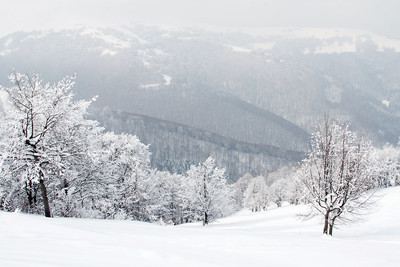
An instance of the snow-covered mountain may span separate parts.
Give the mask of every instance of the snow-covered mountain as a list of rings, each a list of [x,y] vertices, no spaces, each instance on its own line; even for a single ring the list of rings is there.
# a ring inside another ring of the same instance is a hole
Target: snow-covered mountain
[[[325,113],[338,118],[351,121],[354,127],[362,130],[377,143],[396,143],[400,134],[400,41],[363,31],[332,29],[290,29],[286,28],[262,29],[255,31],[207,31],[199,29],[140,26],[100,29],[78,26],[71,29],[43,32],[18,32],[0,38],[0,84],[7,85],[6,75],[13,69],[19,72],[39,72],[45,80],[57,80],[66,74],[77,73],[76,95],[81,98],[99,97],[95,105],[99,115],[103,108],[148,116],[165,122],[169,121],[249,144],[277,147],[281,149],[302,151],[306,148],[308,135]],[[180,158],[173,154],[165,156],[180,162],[196,160]],[[139,129],[131,125],[127,129],[138,134]],[[168,127],[162,127],[166,132],[160,138],[168,136]],[[141,135],[140,139],[155,140]],[[166,164],[158,161],[159,167]],[[153,153],[159,148],[153,146]]]
[[[364,30],[333,28],[267,28],[263,29],[248,29],[246,32],[256,37],[262,37],[271,42],[259,43],[254,43],[253,48],[259,49],[272,50],[275,44],[274,40],[280,39],[291,40],[314,40],[314,43],[308,43],[303,51],[304,54],[337,54],[349,52],[363,52],[367,50],[382,52],[386,50],[392,50],[396,52],[400,52],[400,40],[393,39]]]

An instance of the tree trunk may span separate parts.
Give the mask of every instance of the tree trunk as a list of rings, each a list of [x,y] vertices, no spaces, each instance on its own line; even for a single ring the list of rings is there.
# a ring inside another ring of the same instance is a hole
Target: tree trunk
[[[29,208],[31,208],[35,203],[36,205],[36,195],[33,191],[35,190],[32,185],[32,183],[30,180],[28,184],[27,180],[25,183],[25,189],[28,199]]]
[[[47,195],[47,192],[46,187],[44,183],[44,181],[41,177],[40,182],[41,191],[43,200],[43,201],[45,212],[45,217],[51,217],[51,215],[49,203]],[[41,176],[43,175],[41,172]]]
[[[324,225],[323,234],[328,234],[329,218],[329,210],[327,210],[325,214],[324,221]]]
[[[208,215],[206,211],[204,214],[203,222],[203,226],[207,224],[208,224]]]
[[[333,221],[330,225],[329,223],[329,233],[327,233],[331,236],[332,236],[333,228]]]
[[[45,213],[45,217],[51,217],[51,215],[48,197],[46,187],[44,183],[44,174],[42,170],[40,168],[39,171],[39,182],[42,195]],[[33,141],[31,144],[30,140],[26,140],[26,144],[29,145],[32,149],[31,153],[32,152],[34,159],[34,163],[37,164],[40,162],[40,157],[36,155],[39,154],[37,150],[36,143],[35,145]],[[41,167],[41,164],[43,164],[42,162],[39,166]],[[35,197],[35,201],[36,203],[36,199]]]
[[[333,218],[331,223],[329,225],[329,235],[332,236],[334,224],[335,219],[337,219],[335,218],[337,217]]]

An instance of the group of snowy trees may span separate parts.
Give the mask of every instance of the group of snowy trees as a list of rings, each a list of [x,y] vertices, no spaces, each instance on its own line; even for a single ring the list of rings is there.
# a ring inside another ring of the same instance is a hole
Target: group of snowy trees
[[[283,168],[267,177],[274,182],[268,186],[265,177],[258,177],[250,180],[247,187],[244,191],[243,205],[254,211],[264,210],[272,201],[279,207],[284,200],[292,204],[305,203],[310,204],[316,212],[321,214],[324,219],[323,234],[332,235],[334,225],[337,220],[348,221],[356,218],[367,210],[373,202],[373,195],[376,188],[400,185],[400,156],[399,149],[388,146],[381,149],[374,148],[369,140],[360,136],[356,132],[349,130],[349,126],[325,117],[324,121],[311,136],[310,148],[303,162],[291,170]]]
[[[86,119],[87,109],[94,99],[77,101],[73,99],[72,88],[76,77],[67,77],[54,84],[49,83],[43,84],[38,75],[30,76],[13,72],[10,76],[12,87],[0,87],[8,96],[0,113],[0,209],[8,211],[19,210],[30,213],[44,213],[46,217],[56,216],[75,217],[132,219],[146,221],[161,221],[174,224],[196,221],[201,221],[205,224],[214,219],[231,213],[233,209],[231,189],[226,183],[225,170],[215,166],[215,162],[211,157],[201,164],[192,166],[185,176],[156,171],[150,168],[150,154],[147,146],[141,143],[136,136],[106,132],[95,121]]]
[[[253,178],[245,176],[238,180],[237,190],[240,190],[238,184],[245,183],[245,187],[241,189],[243,198],[242,201],[242,206],[247,208],[255,212],[265,210],[272,205],[277,207],[281,207],[284,201],[290,204],[299,204],[301,197],[298,185],[296,183],[292,178],[293,167],[283,167],[271,173],[267,177],[259,176]]]
[[[54,216],[146,220],[174,224],[201,221],[204,225],[217,218],[225,216],[244,206],[254,211],[266,210],[271,202],[280,207],[284,201],[294,204],[308,203],[324,217],[323,233],[331,235],[336,220],[347,219],[357,213],[370,202],[374,188],[400,185],[399,149],[388,146],[381,149],[374,148],[368,140],[349,130],[349,126],[327,118],[312,136],[307,156],[300,165],[292,168],[283,168],[269,175],[269,182],[262,176],[254,178],[245,176],[234,185],[227,185],[225,170],[216,166],[214,159],[209,158],[204,162],[193,166],[183,175],[161,172],[150,168],[150,153],[147,146],[141,143],[135,135],[107,133],[96,121],[86,119],[88,106],[95,100],[73,100],[72,88],[76,77],[67,77],[54,84],[49,83],[43,84],[38,75],[31,76],[15,73],[10,75],[11,87],[0,87],[8,96],[2,105],[0,112],[0,209],[8,211],[20,210],[30,213],[44,213],[46,217]]]

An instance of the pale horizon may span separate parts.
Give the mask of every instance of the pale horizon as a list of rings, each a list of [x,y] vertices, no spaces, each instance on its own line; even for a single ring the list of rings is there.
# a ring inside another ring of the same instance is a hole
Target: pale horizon
[[[37,1],[17,0],[12,2],[8,2],[0,12],[0,36],[19,31],[28,31],[70,28],[74,25],[84,25],[94,27],[115,27],[124,25],[143,24],[177,26],[175,27],[195,26],[209,29],[238,28],[254,29],[261,28],[289,27],[304,28],[331,28],[358,29],[372,32],[392,38],[400,39],[400,19],[397,14],[400,9],[400,2],[391,0],[346,1],[342,0],[326,1],[306,0],[302,1],[286,0],[281,1],[261,0],[238,0],[234,1],[220,0],[190,1],[178,0],[160,1],[162,0],[138,1],[117,0],[113,1],[92,1],[62,0],[58,1],[42,0]]]

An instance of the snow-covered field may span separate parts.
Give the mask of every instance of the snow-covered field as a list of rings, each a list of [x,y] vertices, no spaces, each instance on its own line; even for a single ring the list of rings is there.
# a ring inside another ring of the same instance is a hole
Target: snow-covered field
[[[381,190],[377,192],[382,196],[375,211],[365,221],[335,229],[333,238],[324,237],[321,233],[322,228],[319,217],[306,220],[296,215],[304,211],[304,207],[289,206],[256,214],[245,211],[229,218],[222,219],[205,227],[198,224],[191,224],[174,227],[128,221],[95,220],[56,218],[49,219],[39,216],[0,212],[0,266],[191,266],[359,266],[400,266],[400,187]]]

